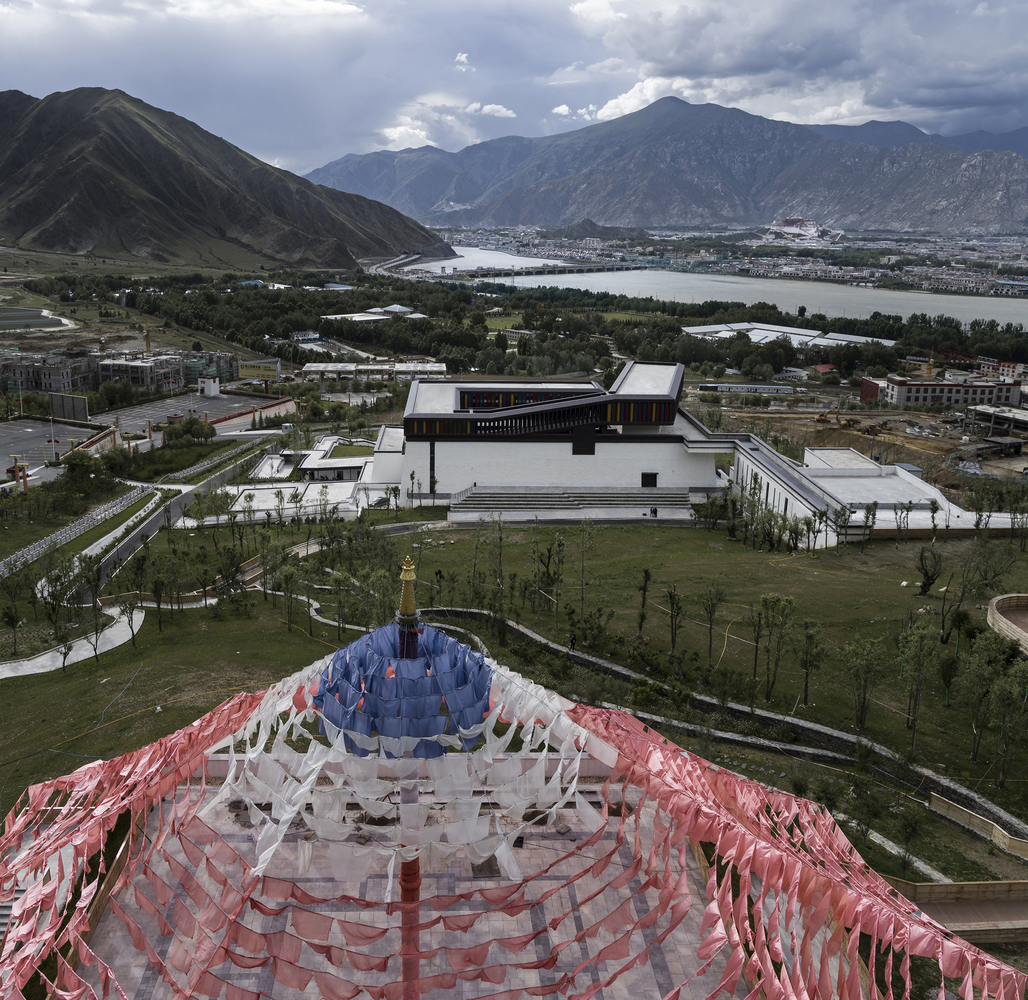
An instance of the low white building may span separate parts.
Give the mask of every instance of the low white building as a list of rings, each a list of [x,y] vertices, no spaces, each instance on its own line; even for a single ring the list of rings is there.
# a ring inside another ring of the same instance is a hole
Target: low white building
[[[678,407],[684,373],[683,365],[629,362],[609,391],[593,381],[490,381],[459,382],[421,378],[413,383],[404,417],[401,480],[407,481],[412,471],[432,492],[454,496],[473,488],[551,490],[564,488],[637,491],[640,498],[658,499],[662,490],[716,489],[715,454],[722,449],[701,424]]]

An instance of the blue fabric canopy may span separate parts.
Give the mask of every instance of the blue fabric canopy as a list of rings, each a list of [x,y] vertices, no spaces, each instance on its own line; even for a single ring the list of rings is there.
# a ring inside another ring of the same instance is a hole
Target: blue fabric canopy
[[[427,758],[442,756],[444,748],[434,737],[446,734],[461,736],[465,751],[471,749],[478,737],[461,733],[481,723],[488,710],[492,673],[483,656],[434,627],[425,626],[418,628],[418,657],[399,658],[399,624],[394,622],[381,627],[338,651],[322,673],[313,705],[321,712],[321,733],[327,736],[325,722],[342,731],[346,750],[363,757],[369,752],[350,737],[350,733],[391,737],[416,737],[414,757]]]

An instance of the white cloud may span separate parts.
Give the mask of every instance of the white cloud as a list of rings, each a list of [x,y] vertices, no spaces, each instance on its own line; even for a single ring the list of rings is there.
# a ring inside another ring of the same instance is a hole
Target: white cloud
[[[566,117],[570,116],[571,112],[569,107],[566,103],[553,108],[551,113]]]
[[[484,105],[481,109],[481,114],[505,118],[513,118],[517,117],[515,112],[499,104],[490,104]]]
[[[469,65],[469,58],[468,53],[458,53],[454,61],[454,69],[461,72],[467,72],[470,68],[473,72],[474,68]]]

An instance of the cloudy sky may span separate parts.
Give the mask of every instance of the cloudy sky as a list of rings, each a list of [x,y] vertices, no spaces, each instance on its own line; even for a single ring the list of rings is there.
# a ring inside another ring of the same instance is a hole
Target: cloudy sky
[[[352,152],[429,144],[454,149],[499,135],[543,135],[626,114],[668,94],[696,103],[713,102],[792,122],[857,124],[870,119],[899,119],[947,135],[981,128],[1000,132],[1028,125],[1028,4],[1006,0],[688,0],[506,0],[114,0],[0,0],[0,90],[16,89],[37,97],[82,86],[116,88],[184,116],[267,161],[301,173]]]

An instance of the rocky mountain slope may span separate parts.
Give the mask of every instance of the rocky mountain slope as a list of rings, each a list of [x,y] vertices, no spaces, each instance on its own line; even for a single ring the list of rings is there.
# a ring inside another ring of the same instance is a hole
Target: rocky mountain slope
[[[80,89],[36,99],[16,91],[0,92],[0,235],[9,246],[64,252],[147,258],[155,261],[237,266],[246,262],[348,268],[359,258],[388,258],[400,252],[423,250],[437,257],[453,254],[433,233],[391,208],[357,195],[324,188],[261,161],[185,119],[150,106],[119,91]]]
[[[1004,233],[1028,231],[1028,160],[1012,151],[957,151],[926,142],[885,149],[829,138],[806,126],[779,122],[715,105],[691,105],[670,96],[622,118],[543,138],[509,137],[483,142],[452,153],[429,147],[345,157],[307,175],[316,182],[374,197],[433,224],[565,226],[586,217],[603,226],[653,227],[700,226],[723,224],[760,225],[787,215],[803,215],[832,228],[975,233]]]

